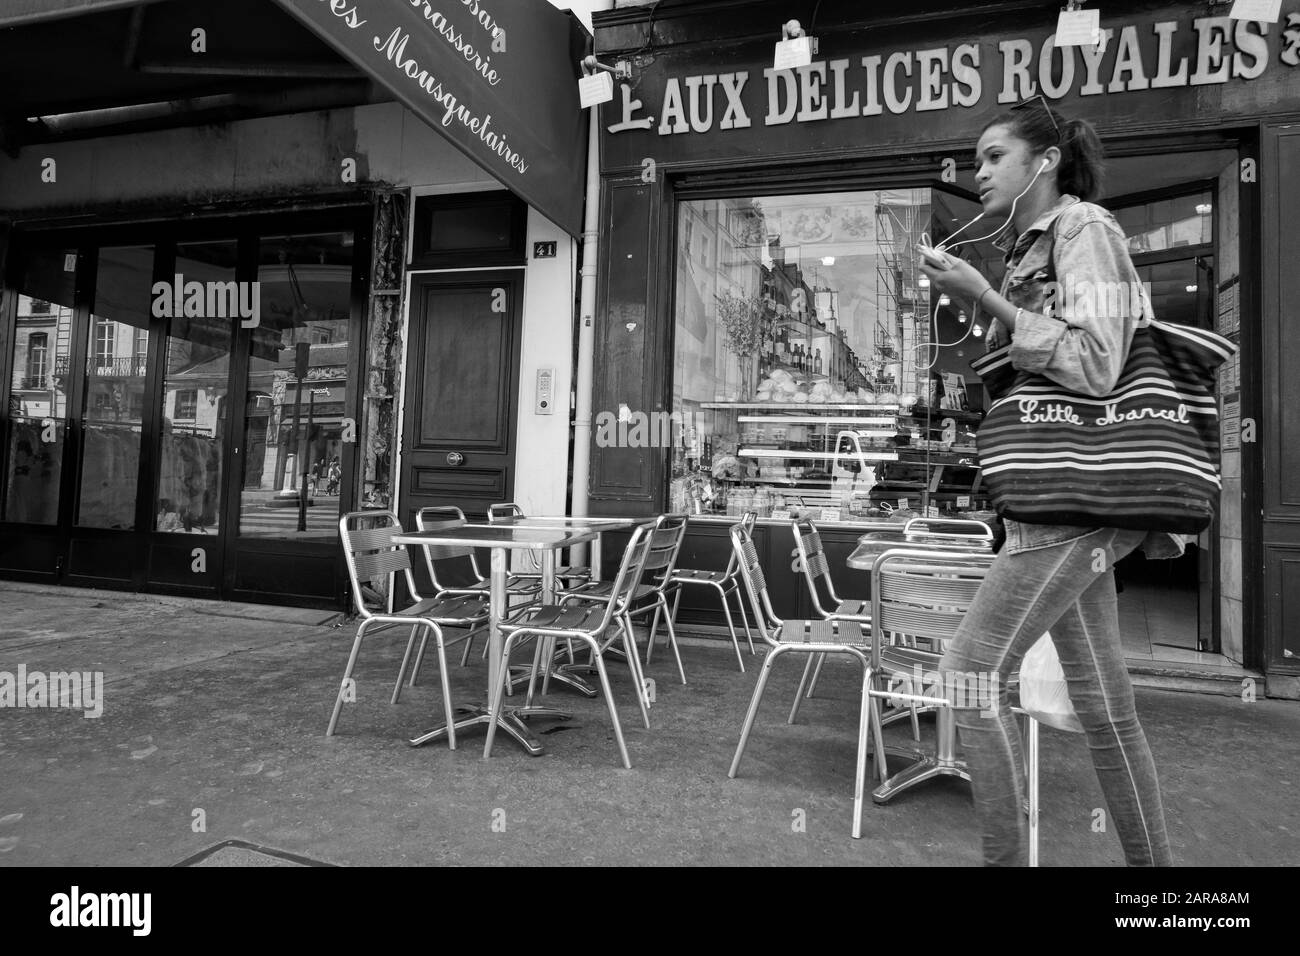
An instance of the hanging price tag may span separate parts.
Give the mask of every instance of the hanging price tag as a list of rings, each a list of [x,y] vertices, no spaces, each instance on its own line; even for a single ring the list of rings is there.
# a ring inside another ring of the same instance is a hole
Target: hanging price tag
[[[1096,10],[1067,9],[1060,12],[1054,42],[1056,47],[1077,46],[1097,47],[1103,40],[1100,25],[1100,12]]]
[[[963,508],[969,508],[971,505],[971,496],[958,496],[956,500],[956,507],[960,509]]]
[[[64,272],[75,272],[77,261],[77,253],[66,253],[64,261]]]
[[[1279,22],[1280,15],[1281,0],[1236,0],[1229,14],[1230,19],[1263,21],[1273,23]]]
[[[910,504],[909,499],[905,498],[899,498],[897,504],[897,510],[910,510]]]

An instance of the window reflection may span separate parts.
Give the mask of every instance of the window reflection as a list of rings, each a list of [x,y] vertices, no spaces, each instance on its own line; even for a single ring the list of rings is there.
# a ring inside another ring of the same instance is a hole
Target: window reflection
[[[217,533],[220,519],[220,495],[223,467],[222,441],[228,418],[227,402],[229,365],[235,325],[241,319],[228,308],[210,309],[206,289],[227,289],[236,280],[237,244],[231,241],[178,245],[175,270],[187,285],[198,282],[205,291],[203,307],[196,304],[169,319],[162,407],[158,490],[155,505],[155,530],[170,533]]]
[[[35,252],[28,257],[18,289],[15,343],[8,408],[11,424],[6,470],[3,515],[5,521],[55,525],[58,519],[59,493],[68,410],[69,366],[77,253],[70,248]]]
[[[597,443],[629,445],[671,443],[673,475],[670,508],[735,513],[793,508],[846,519],[929,506],[974,509],[974,427],[982,395],[967,362],[982,350],[986,318],[967,315],[928,287],[915,248],[923,233],[939,242],[979,212],[973,202],[925,188],[874,191],[698,200],[679,205],[673,422],[639,424],[631,409],[622,423],[597,420]],[[1000,270],[1000,255],[986,242],[958,250],[994,279]],[[958,419],[944,432],[943,419]]]
[[[353,343],[349,340],[353,246],[350,232],[318,235],[267,237],[261,241],[258,276],[261,286],[261,323],[253,332],[244,410],[245,454],[239,532],[241,536],[336,538],[342,497],[344,427],[351,396],[348,374]],[[306,508],[299,507],[305,489]]]

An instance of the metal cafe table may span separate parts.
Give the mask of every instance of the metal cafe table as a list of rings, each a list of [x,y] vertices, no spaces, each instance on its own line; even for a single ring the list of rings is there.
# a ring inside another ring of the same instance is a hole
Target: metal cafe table
[[[902,529],[864,534],[846,562],[851,569],[870,571],[879,556],[889,550],[904,548],[967,554],[993,554],[994,538],[991,529],[984,522],[940,519],[913,519]],[[936,716],[936,749],[933,755],[915,750],[890,747],[886,748],[887,755],[906,757],[912,762],[908,768],[889,778],[873,791],[873,800],[881,804],[913,782],[956,771],[965,776],[964,765],[956,756],[955,714],[950,707],[939,707]],[[950,533],[920,529],[927,526],[950,528]],[[961,533],[958,529],[969,529],[969,533]]]
[[[610,531],[629,530],[645,522],[646,518],[539,516],[519,516],[497,519],[492,526],[537,529],[551,529],[594,532],[595,537],[591,544],[590,564],[592,582],[600,582],[602,573],[602,549],[603,533]],[[598,697],[597,689],[575,674],[575,670],[587,670],[588,666],[562,662],[557,668],[556,663],[562,656],[547,654],[544,659],[542,694],[548,693],[551,680],[569,687],[590,698]],[[553,594],[544,587],[544,599]]]
[[[543,600],[554,597],[555,552],[597,538],[597,531],[579,528],[460,524],[437,530],[407,532],[393,535],[393,542],[403,545],[489,548],[491,553],[489,620],[489,659],[488,701],[501,679],[503,643],[499,626],[506,613],[506,584],[510,550],[541,551],[543,560]],[[497,725],[535,757],[543,752],[543,746],[522,721],[522,717],[541,716],[567,718],[568,714],[545,708],[527,706],[504,711],[497,719]],[[488,703],[459,708],[470,713],[454,723],[456,730],[487,723],[492,719]],[[446,724],[441,724],[410,740],[411,746],[418,746],[446,735]]]

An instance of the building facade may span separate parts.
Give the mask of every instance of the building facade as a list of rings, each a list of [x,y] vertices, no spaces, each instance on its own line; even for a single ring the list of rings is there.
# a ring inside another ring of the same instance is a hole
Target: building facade
[[[650,513],[673,505],[700,513],[682,561],[725,563],[727,516],[755,508],[779,613],[805,617],[810,610],[788,525],[790,513],[813,513],[839,568],[863,531],[899,515],[989,518],[974,451],[985,396],[968,362],[982,351],[987,319],[931,293],[917,263],[916,242],[962,238],[962,254],[996,280],[1003,260],[982,222],[974,178],[973,147],[985,124],[1004,111],[1042,101],[1095,124],[1107,148],[1106,204],[1125,229],[1134,263],[1159,316],[1221,332],[1240,346],[1237,358],[1219,370],[1224,480],[1218,520],[1175,562],[1123,561],[1121,612],[1132,667],[1266,676],[1270,695],[1300,695],[1294,573],[1300,543],[1293,384],[1285,369],[1300,345],[1286,318],[1297,256],[1288,223],[1299,191],[1295,159],[1300,98],[1300,5],[1284,1],[1278,23],[1229,19],[1227,4],[1101,4],[1102,44],[1057,47],[1054,38],[1060,4],[1012,1],[974,6],[920,0],[905,10],[847,3],[665,3],[627,3],[595,17],[596,55],[630,73],[601,110],[601,303],[594,408],[611,414],[662,413],[683,424],[668,442],[593,441],[592,512]],[[773,50],[793,16],[817,45],[809,65],[776,70]],[[712,622],[705,604],[682,612]]]
[[[14,26],[0,13],[5,87],[12,91],[0,155],[0,389],[8,392],[0,474],[0,577],[300,605],[345,606],[348,583],[337,532],[340,515],[361,508],[392,508],[409,527],[424,505],[454,505],[481,517],[492,502],[515,500],[534,512],[561,512],[566,506],[577,248],[573,215],[559,225],[520,195],[532,188],[509,172],[541,134],[522,127],[492,167],[407,102],[405,87],[330,35],[310,4],[240,0],[215,8],[196,2],[29,4]],[[561,38],[543,68],[564,78],[549,95],[568,124],[551,139],[585,157],[585,123],[576,101],[577,53],[585,38],[566,15],[541,1],[509,10],[514,44],[493,54],[497,80],[537,83],[539,52],[524,37]],[[443,36],[404,5],[391,5],[370,29],[406,38],[390,52],[409,59],[440,51]],[[465,83],[462,109],[477,109],[482,145],[507,143],[510,104],[474,98],[479,88],[444,64],[442,83]],[[567,206],[581,207],[581,167],[564,176]],[[55,54],[75,66],[57,77],[32,70]],[[539,407],[539,377],[560,399]],[[565,158],[543,154],[540,137],[535,166]]]

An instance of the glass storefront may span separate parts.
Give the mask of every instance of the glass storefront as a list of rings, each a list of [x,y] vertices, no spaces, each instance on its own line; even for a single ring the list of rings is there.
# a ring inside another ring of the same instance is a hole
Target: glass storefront
[[[671,509],[718,514],[808,512],[823,520],[869,520],[917,514],[983,514],[974,441],[983,403],[979,382],[966,365],[981,349],[987,318],[969,315],[948,297],[932,294],[914,248],[925,233],[936,243],[978,213],[978,206],[959,196],[926,188],[684,201],[678,207]],[[989,275],[1000,272],[1000,255],[985,241],[966,246],[962,252]]]
[[[356,251],[361,210],[249,219],[228,225],[201,224],[192,230],[136,228],[78,234],[72,241],[35,235],[20,242],[10,277],[17,303],[0,516],[8,546],[0,554],[0,570],[90,584],[130,584],[219,596],[293,595],[301,601],[335,599],[342,585],[337,573],[337,518],[356,504],[353,473],[359,398],[356,347],[363,322]],[[121,236],[144,241],[100,241]]]

